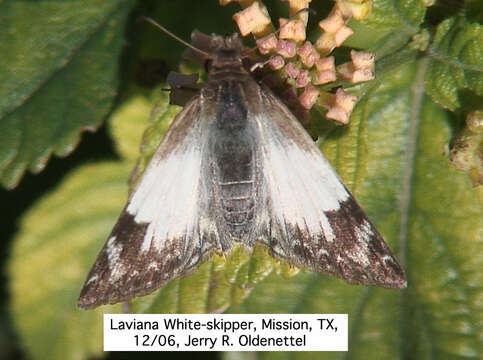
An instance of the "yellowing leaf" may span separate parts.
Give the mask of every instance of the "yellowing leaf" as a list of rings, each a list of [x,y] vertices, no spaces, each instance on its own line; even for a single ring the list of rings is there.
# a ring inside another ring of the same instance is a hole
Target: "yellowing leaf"
[[[80,311],[76,306],[78,296],[83,282],[92,263],[115,221],[126,197],[126,181],[129,171],[123,164],[105,163],[84,166],[71,173],[57,190],[37,203],[24,218],[12,250],[9,267],[13,317],[16,327],[21,335],[21,342],[28,349],[32,359],[77,359],[100,354],[102,350],[102,312],[119,312],[119,306],[107,307],[93,311]]]

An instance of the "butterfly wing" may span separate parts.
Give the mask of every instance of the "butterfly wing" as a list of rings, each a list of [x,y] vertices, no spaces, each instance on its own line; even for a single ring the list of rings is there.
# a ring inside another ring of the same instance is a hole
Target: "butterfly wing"
[[[262,148],[263,166],[267,197],[269,223],[260,236],[261,241],[269,246],[274,256],[286,260],[294,265],[306,267],[311,270],[338,276],[350,283],[382,286],[390,288],[406,287],[405,275],[398,262],[374,226],[369,220],[310,137],[290,111],[267,88],[260,93],[262,110],[253,110]]]
[[[82,290],[78,303],[80,308],[90,308],[105,304],[123,301],[149,293],[173,279],[186,274],[208,255],[216,242],[216,227],[211,226],[207,210],[207,197],[200,176],[204,152],[205,134],[199,97],[188,104],[176,118],[150,162],[89,274]]]

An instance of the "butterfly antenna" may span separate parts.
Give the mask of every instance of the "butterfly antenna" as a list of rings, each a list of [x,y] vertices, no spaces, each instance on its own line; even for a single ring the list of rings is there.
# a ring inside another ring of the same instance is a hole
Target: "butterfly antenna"
[[[202,50],[195,47],[189,43],[174,34],[151,18],[143,16],[139,17],[139,21],[144,21],[149,23],[153,25],[161,31],[182,44],[187,47],[194,51],[206,56],[207,57],[211,58],[210,54]]]

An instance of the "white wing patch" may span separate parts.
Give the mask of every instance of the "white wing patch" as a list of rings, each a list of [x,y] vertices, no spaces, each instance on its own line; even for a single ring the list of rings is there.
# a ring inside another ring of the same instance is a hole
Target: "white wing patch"
[[[106,245],[106,250],[109,270],[111,271],[111,277],[113,281],[117,281],[120,278],[126,273],[126,269],[120,261],[121,254],[122,250],[122,244],[116,241],[116,236],[111,236]]]
[[[268,245],[274,255],[298,266],[303,266],[315,271],[338,276],[350,283],[376,285],[391,288],[406,287],[404,272],[381,237],[315,144],[296,119],[271,93],[266,91],[262,102],[267,111],[252,114],[260,139],[262,165],[270,220],[268,224]]]
[[[158,250],[164,246],[166,239],[181,238],[192,233],[197,225],[199,182],[201,166],[201,150],[196,143],[191,142],[174,150],[166,159],[152,160],[128,205],[127,212],[134,216],[136,223],[149,223],[140,249],[140,253],[146,253],[153,247]],[[186,142],[195,140],[188,138]]]
[[[113,303],[151,292],[175,278],[192,271],[199,262],[203,261],[216,246],[217,230],[207,211],[209,202],[206,184],[202,178],[202,163],[207,160],[207,121],[200,112],[199,100],[195,98],[175,119],[149,164],[114,228],[109,239],[97,259],[89,275],[78,302],[80,308],[91,308],[100,304]]]
[[[264,166],[269,193],[272,203],[272,213],[277,219],[280,224],[289,223],[302,229],[307,229],[310,233],[317,234],[322,230],[327,241],[331,242],[336,238],[325,213],[327,211],[336,211],[340,208],[340,204],[350,196],[326,159],[321,154],[319,150],[312,143],[313,149],[303,149],[286,136],[274,125],[270,119],[260,117],[257,122],[264,139],[262,143],[264,147]]]
[[[374,232],[370,223],[366,220],[364,220],[359,226],[355,228],[356,236],[359,242],[364,243],[367,245],[374,235]]]

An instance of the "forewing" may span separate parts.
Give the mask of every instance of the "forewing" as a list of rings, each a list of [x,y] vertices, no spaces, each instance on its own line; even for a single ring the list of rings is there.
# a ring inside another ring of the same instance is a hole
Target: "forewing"
[[[204,123],[201,118],[199,99],[193,99],[176,118],[150,162],[89,274],[82,290],[78,304],[82,308],[90,308],[109,303],[115,303],[150,293],[174,278],[184,275],[194,268],[211,249],[211,242],[203,240],[202,234],[208,231],[200,225],[199,219],[203,217],[206,207],[206,199],[200,179],[204,140],[202,135]]]
[[[342,278],[350,283],[382,286],[390,288],[406,287],[405,275],[398,262],[374,226],[369,220],[310,137],[297,120],[287,109],[267,88],[262,94],[261,109],[254,114],[259,131],[263,157],[262,164],[265,180],[268,206],[267,215],[269,219],[267,227],[260,238],[265,240],[275,256],[298,266],[306,267],[313,271],[331,274]]]

